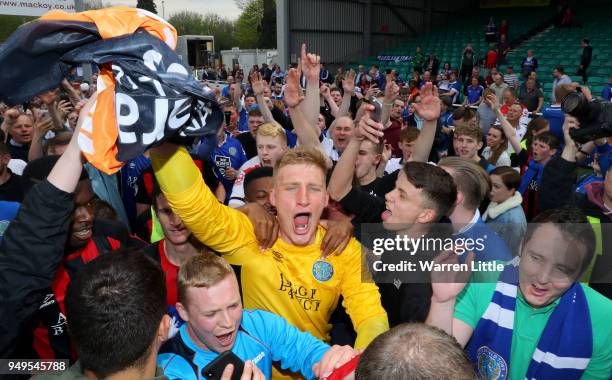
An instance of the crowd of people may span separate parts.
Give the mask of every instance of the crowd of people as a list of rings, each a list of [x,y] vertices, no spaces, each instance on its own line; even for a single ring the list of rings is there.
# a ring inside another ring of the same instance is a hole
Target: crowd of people
[[[338,70],[335,76],[303,45],[298,64],[283,72],[279,65],[219,71],[228,86],[214,89],[225,116],[212,152],[199,139],[180,145],[166,142],[125,163],[117,175],[106,175],[85,162],[79,147],[79,132],[97,97],[97,81],[64,80],[60,88],[40,94],[26,104],[1,108],[0,213],[2,220],[0,256],[0,350],[3,358],[67,359],[72,364],[66,373],[38,377],[69,379],[144,378],[199,379],[222,352],[231,351],[244,362],[241,379],[287,378],[356,379],[511,378],[562,379],[609,379],[612,374],[612,329],[606,319],[612,312],[612,236],[606,228],[612,220],[611,145],[606,137],[580,145],[574,142],[571,130],[580,128],[579,120],[562,112],[560,101],[578,88],[591,101],[589,89],[569,81],[558,66],[552,106],[545,108],[533,51],[523,61],[519,78],[510,65],[504,75],[493,66],[482,72],[470,44],[465,49],[461,66],[455,69],[431,55],[403,82],[394,71],[381,72],[378,67]],[[366,236],[372,223],[397,237],[487,240],[479,252],[458,253],[459,243],[450,249],[418,249],[412,260],[431,260],[440,265],[469,264],[470,269],[496,265],[492,272],[432,271],[411,276],[372,268],[402,265],[400,248],[389,249],[377,258]],[[222,368],[222,379],[231,379],[236,364]]]

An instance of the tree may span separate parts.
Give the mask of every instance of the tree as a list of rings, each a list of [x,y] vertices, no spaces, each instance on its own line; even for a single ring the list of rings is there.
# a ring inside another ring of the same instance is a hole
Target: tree
[[[242,11],[244,11],[249,4],[253,2],[253,0],[234,0],[237,7]]]
[[[258,43],[260,39],[260,33],[258,30],[258,26],[260,29],[261,22],[263,18],[264,8],[263,0],[253,0],[246,6],[236,23],[236,39],[240,47],[244,49],[254,48],[258,47]]]
[[[216,14],[210,13],[204,15],[191,11],[181,11],[170,16],[168,22],[175,27],[179,35],[193,34],[194,35],[211,35],[215,37],[215,51],[227,50],[236,45],[236,41],[234,36],[235,32],[235,23]]]
[[[113,6],[109,2],[105,2],[101,0],[85,0],[83,3],[83,9],[86,10],[92,10],[108,8]]]
[[[155,4],[153,0],[138,0],[137,3],[136,7],[138,8],[147,10],[153,13],[157,14],[157,9]]]

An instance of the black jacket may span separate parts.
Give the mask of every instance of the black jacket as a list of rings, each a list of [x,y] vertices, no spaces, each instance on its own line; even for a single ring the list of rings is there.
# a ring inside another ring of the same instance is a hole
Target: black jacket
[[[583,50],[580,61],[580,65],[584,66],[585,68],[589,66],[591,62],[592,56],[592,49],[594,49],[590,46],[587,46],[583,48]]]
[[[18,338],[29,326],[30,320],[40,306],[54,278],[56,270],[64,255],[64,248],[69,228],[70,216],[73,209],[73,195],[60,190],[45,180],[32,188],[23,202],[16,219],[12,221],[5,234],[0,249],[0,357],[5,358],[11,357],[15,351]]]

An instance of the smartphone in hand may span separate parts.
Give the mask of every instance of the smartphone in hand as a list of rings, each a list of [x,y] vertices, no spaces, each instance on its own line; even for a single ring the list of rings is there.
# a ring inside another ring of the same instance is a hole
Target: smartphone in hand
[[[239,380],[243,372],[245,363],[236,355],[231,351],[226,351],[222,353],[204,368],[202,370],[202,376],[208,380],[220,380],[224,370],[228,364],[232,364],[234,368],[231,379],[234,380]]]

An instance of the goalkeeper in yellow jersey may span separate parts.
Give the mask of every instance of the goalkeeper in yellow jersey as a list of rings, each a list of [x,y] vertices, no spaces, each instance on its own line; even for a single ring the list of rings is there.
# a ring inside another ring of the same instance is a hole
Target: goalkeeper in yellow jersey
[[[158,182],[170,205],[194,234],[203,244],[220,253],[235,268],[241,288],[245,308],[267,310],[283,317],[302,331],[306,331],[325,341],[329,341],[330,324],[329,319],[336,307],[340,296],[357,333],[355,348],[363,348],[378,335],[388,329],[387,315],[381,305],[378,287],[370,281],[366,266],[362,266],[361,245],[353,237],[342,254],[322,259],[320,249],[325,230],[319,223],[321,215],[328,202],[326,187],[326,163],[321,153],[316,149],[303,147],[288,151],[277,163],[274,169],[274,182],[269,201],[276,208],[279,227],[279,237],[271,248],[261,250],[255,235],[253,225],[243,213],[220,204],[206,186],[197,168],[185,149],[166,144],[151,151],[152,163]]]

